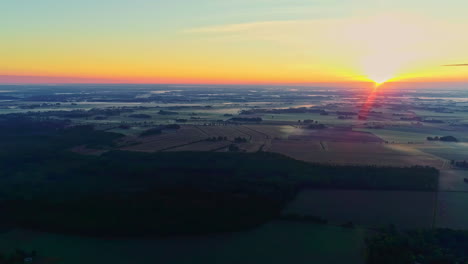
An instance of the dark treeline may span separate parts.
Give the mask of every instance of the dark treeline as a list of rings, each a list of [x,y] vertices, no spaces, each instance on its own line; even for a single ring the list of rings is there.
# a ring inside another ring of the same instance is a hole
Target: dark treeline
[[[240,113],[241,115],[262,114],[286,114],[307,113],[326,113],[326,111],[325,110],[311,107],[312,108],[303,107],[300,107],[296,108],[291,108],[271,109],[265,109],[259,108],[246,110],[242,110]]]
[[[0,264],[17,264],[32,263],[36,263],[36,260],[41,260],[41,256],[38,256],[36,251],[28,252],[18,249],[17,249],[13,252],[8,254],[2,253],[0,253]],[[42,258],[42,260],[47,260],[44,258]]]
[[[164,110],[161,110],[157,113],[160,115],[177,115],[180,113],[176,112]]]
[[[130,113],[136,110],[141,110],[147,108],[141,107],[125,107],[99,108],[95,108],[88,110],[79,109],[75,110],[60,110],[48,111],[34,112],[22,113],[3,115],[2,116],[18,117],[29,118],[47,118],[51,117],[64,118],[90,118],[94,116],[103,116],[107,117],[114,116],[118,116],[124,113]]]
[[[240,122],[260,122],[264,120],[260,117],[234,117],[230,119],[231,121]]]
[[[144,119],[148,119],[152,118],[152,116],[147,114],[132,114],[128,116],[132,118]]]
[[[311,164],[288,158],[279,154],[262,152],[254,153],[177,152],[143,153],[119,151],[110,151],[100,156],[88,156],[70,152],[70,147],[85,145],[95,148],[111,149],[119,134],[97,131],[88,126],[70,127],[68,122],[57,120],[39,120],[9,116],[0,116],[0,209],[2,213],[1,224],[41,230],[92,235],[155,235],[200,234],[215,232],[243,230],[266,222],[279,216],[285,205],[303,188],[385,189],[433,191],[437,188],[438,170],[424,167],[397,168],[365,166],[342,166]]]
[[[435,141],[452,142],[458,142],[458,139],[452,136],[444,136],[438,137],[440,136],[437,136],[433,137],[427,137],[427,140],[430,141]]]

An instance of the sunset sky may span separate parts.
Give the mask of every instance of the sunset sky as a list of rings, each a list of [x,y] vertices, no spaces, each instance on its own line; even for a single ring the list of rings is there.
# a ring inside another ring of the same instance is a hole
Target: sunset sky
[[[0,13],[0,83],[69,83],[92,82],[157,83],[299,83],[384,81],[447,82],[468,82],[468,0],[427,1],[419,0],[240,0],[74,0],[16,0],[2,2]]]

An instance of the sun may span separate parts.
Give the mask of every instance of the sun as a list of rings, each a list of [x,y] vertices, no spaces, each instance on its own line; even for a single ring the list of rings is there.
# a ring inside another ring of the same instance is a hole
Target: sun
[[[378,63],[374,63],[371,65],[367,66],[365,71],[366,73],[365,75],[367,80],[374,83],[376,87],[383,85],[383,84],[388,82],[395,78],[395,71],[396,66],[392,67],[388,67],[388,65],[384,62],[380,62]]]
[[[373,79],[372,81],[374,82],[375,86],[379,87],[380,86],[387,82],[389,79],[383,78],[381,79]]]
[[[374,84],[375,87],[379,87],[388,82],[392,80],[394,78],[390,75],[392,74],[379,73],[381,74],[376,73],[372,73],[374,74],[367,74],[365,78],[368,81]]]
[[[384,79],[380,80],[374,80],[374,86],[377,88],[381,87],[385,84],[391,81],[391,79]]]

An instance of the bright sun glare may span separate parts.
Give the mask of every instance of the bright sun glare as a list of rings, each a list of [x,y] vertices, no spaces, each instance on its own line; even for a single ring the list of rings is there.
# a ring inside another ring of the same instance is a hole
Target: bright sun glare
[[[389,78],[383,77],[378,77],[370,79],[375,83],[376,86],[379,86],[383,84],[389,80]]]
[[[369,72],[366,77],[366,79],[374,83],[376,87],[378,87],[385,83],[390,81],[394,77],[390,73],[385,71],[385,69],[382,70],[382,72],[375,70],[379,67],[375,67],[373,72]]]
[[[363,60],[364,68],[365,75],[367,79],[373,82],[378,86],[395,78],[395,76],[402,65],[401,65],[404,58],[399,57],[397,54],[389,55],[383,52],[377,54],[373,54]]]
[[[349,27],[347,38],[349,39],[348,43],[355,43],[355,47],[358,47],[356,54],[360,55],[356,58],[362,74],[366,80],[374,82],[377,87],[387,82],[397,79],[401,79],[403,73],[404,73],[422,56],[417,52],[415,52],[414,47],[418,46],[426,40],[422,30],[423,26],[416,23],[410,23],[415,19],[404,15],[382,15],[364,19]]]
[[[377,55],[369,61],[366,61],[365,70],[366,74],[365,75],[367,80],[374,82],[376,86],[379,86],[394,79],[397,75],[396,73],[401,66],[400,65],[399,60],[394,59],[387,57],[384,55]]]

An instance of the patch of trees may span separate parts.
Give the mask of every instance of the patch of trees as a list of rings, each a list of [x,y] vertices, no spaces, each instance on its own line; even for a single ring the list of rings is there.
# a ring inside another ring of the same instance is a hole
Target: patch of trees
[[[450,136],[444,136],[440,137],[436,136],[434,137],[427,137],[427,140],[430,141],[435,141],[452,142],[458,142],[458,139],[454,138],[456,137]]]
[[[21,105],[17,107],[20,109],[34,109],[39,108],[42,106],[39,104],[30,104],[26,105]]]
[[[311,124],[307,126],[306,129],[324,129],[327,127],[323,124]]]
[[[132,118],[144,119],[148,119],[152,118],[152,116],[147,114],[133,114],[128,116]]]
[[[229,120],[231,120],[237,122],[260,122],[264,120],[260,117],[234,117]]]
[[[309,124],[318,123],[318,121],[311,120],[307,119],[308,120],[303,120],[304,125],[305,124]]]
[[[174,121],[181,123],[185,123],[189,120],[185,119],[177,119]]]
[[[443,136],[439,138],[440,141],[449,142],[458,142],[458,139],[454,138],[456,137],[450,136]]]
[[[61,106],[61,103],[42,103],[40,104],[33,104],[23,105],[19,105],[18,108],[23,109],[35,109],[43,107],[57,107]]]
[[[366,263],[371,264],[392,264],[396,263],[403,264],[411,264],[418,263],[423,264],[448,263],[468,263],[468,231],[456,231],[448,229],[422,230],[398,231],[393,226],[379,231],[372,236],[366,239]]]
[[[161,110],[157,113],[160,115],[177,115],[179,114],[178,112],[163,110]]]

